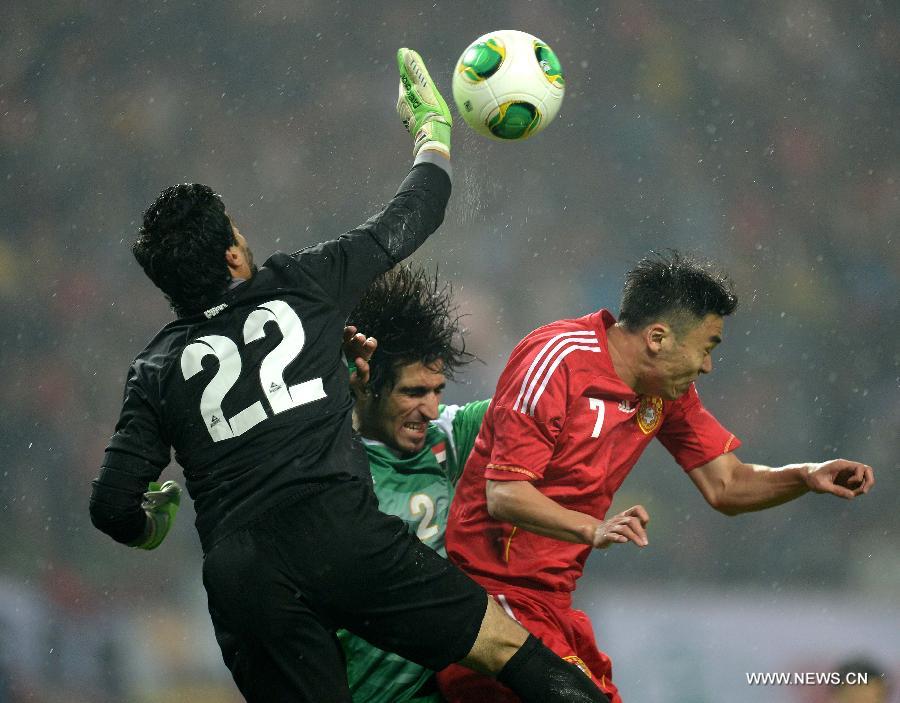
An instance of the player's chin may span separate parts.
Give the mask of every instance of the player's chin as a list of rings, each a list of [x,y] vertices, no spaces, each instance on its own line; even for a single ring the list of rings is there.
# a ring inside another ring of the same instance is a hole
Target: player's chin
[[[403,427],[400,432],[400,435],[398,443],[405,453],[419,452],[424,446],[426,437],[426,429],[416,430],[407,427]]]

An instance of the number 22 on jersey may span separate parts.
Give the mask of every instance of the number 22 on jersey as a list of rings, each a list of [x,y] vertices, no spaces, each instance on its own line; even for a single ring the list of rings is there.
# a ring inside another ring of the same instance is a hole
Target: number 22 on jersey
[[[265,356],[260,366],[259,377],[262,394],[274,415],[326,397],[321,377],[317,377],[288,387],[284,380],[284,370],[300,353],[305,343],[305,333],[301,321],[294,310],[285,301],[273,300],[257,306],[248,316],[243,327],[243,339],[245,346],[265,338],[265,322],[274,321],[282,332],[283,340]],[[203,370],[202,360],[212,354],[219,362],[219,369],[201,394],[200,411],[213,442],[237,437],[269,417],[260,400],[227,419],[222,409],[222,401],[240,377],[242,364],[238,347],[230,338],[219,335],[207,335],[186,346],[181,356],[182,377],[187,381]]]

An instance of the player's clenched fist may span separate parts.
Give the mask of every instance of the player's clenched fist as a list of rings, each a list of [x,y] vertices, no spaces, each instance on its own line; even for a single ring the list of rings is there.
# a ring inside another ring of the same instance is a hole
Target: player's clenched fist
[[[867,493],[874,484],[874,473],[872,467],[861,463],[842,459],[837,459],[821,463],[810,465],[806,478],[807,485],[810,490],[817,493],[829,493],[847,499],[851,499],[861,494]]]
[[[646,527],[649,521],[649,515],[644,507],[640,505],[636,505],[612,517],[601,522],[595,529],[593,537],[592,546],[597,549],[604,549],[615,543],[633,542],[642,548],[648,545]]]
[[[141,506],[145,513],[146,518],[144,534],[130,545],[136,548],[152,550],[159,546],[165,538],[172,526],[179,507],[182,490],[179,484],[171,479],[161,484],[154,482],[149,483],[148,489],[143,495]]]
[[[397,62],[400,75],[399,97],[397,105],[397,111],[414,140],[414,157],[422,150],[434,150],[449,158],[450,154],[450,138],[452,121],[449,109],[430,76],[420,55],[412,49],[400,48],[397,54]]]

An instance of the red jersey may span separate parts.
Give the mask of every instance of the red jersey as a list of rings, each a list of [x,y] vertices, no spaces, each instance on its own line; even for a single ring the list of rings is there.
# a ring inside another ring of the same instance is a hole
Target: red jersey
[[[608,350],[606,331],[616,320],[606,309],[580,318],[557,321],[533,331],[515,347],[503,372],[452,502],[446,537],[448,557],[493,593],[512,586],[570,595],[593,547],[541,536],[493,519],[486,510],[485,481],[526,480],[562,506],[603,519],[615,493],[652,439],[657,437],[686,472],[740,446],[740,442],[703,407],[693,383],[685,394],[673,401],[637,395],[615,373]]]

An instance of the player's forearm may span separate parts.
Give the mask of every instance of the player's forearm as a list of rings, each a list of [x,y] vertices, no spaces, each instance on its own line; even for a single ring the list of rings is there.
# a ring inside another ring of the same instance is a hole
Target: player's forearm
[[[488,481],[486,491],[488,512],[494,519],[512,524],[525,530],[564,541],[583,544],[591,544],[592,537],[600,521],[592,516],[565,508],[539,491],[527,481]]]
[[[93,525],[116,541],[126,545],[142,539],[148,530],[147,516],[140,506],[141,493],[131,497],[127,500],[113,496],[106,487],[99,485],[95,482],[90,502],[90,514]]]
[[[780,467],[770,467],[762,465],[742,463],[735,467],[729,480],[723,486],[714,504],[716,509],[726,514],[733,515],[766,509],[794,500],[809,491],[806,477],[809,471],[809,464],[793,464]]]
[[[396,264],[411,255],[442,223],[451,188],[450,178],[447,170],[433,163],[419,161],[401,185],[396,195],[382,212],[368,220],[360,229],[367,231],[378,243]]]
[[[101,468],[99,477],[93,481],[90,502],[90,516],[95,527],[122,544],[130,544],[144,536],[148,528],[146,514],[140,505],[147,484],[142,478],[105,466]]]

